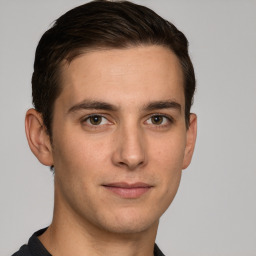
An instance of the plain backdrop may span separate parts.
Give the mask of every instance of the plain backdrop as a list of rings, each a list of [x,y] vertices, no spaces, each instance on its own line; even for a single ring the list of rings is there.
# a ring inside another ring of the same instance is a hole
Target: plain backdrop
[[[134,2],[148,6],[173,23],[186,35],[190,43],[190,52],[197,78],[197,90],[192,111],[198,114],[198,138],[194,157],[191,166],[183,172],[182,182],[175,200],[161,220],[156,242],[167,256],[256,256],[256,80],[256,1],[250,0],[156,0],[135,0]],[[1,163],[0,190],[0,255],[10,255],[26,242],[33,232],[50,224],[53,205],[53,176],[47,167],[42,166],[31,153],[26,141],[24,129],[24,116],[27,109],[31,107],[31,78],[35,48],[41,36],[50,26],[53,21],[69,9],[85,2],[80,0],[43,0],[0,0],[0,151]]]

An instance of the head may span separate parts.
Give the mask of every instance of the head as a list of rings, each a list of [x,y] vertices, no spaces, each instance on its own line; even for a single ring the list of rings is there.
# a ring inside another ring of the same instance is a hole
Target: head
[[[148,45],[157,45],[165,47],[173,52],[179,60],[183,73],[184,80],[183,87],[185,98],[185,117],[187,128],[189,124],[189,117],[195,89],[195,77],[192,63],[188,54],[188,42],[184,34],[177,29],[174,25],[162,18],[154,12],[146,7],[142,6],[126,1],[116,1],[116,2],[101,0],[97,0],[72,9],[55,21],[54,26],[44,33],[38,45],[36,52],[34,66],[34,72],[32,78],[32,89],[33,103],[36,110],[41,114],[48,133],[51,138],[52,132],[52,120],[54,113],[53,109],[55,101],[63,89],[61,81],[62,73],[62,65],[64,61],[69,63],[80,54],[94,50],[107,49],[123,49],[135,46]]]
[[[35,110],[28,110],[26,120],[26,130],[30,147],[41,163],[55,167],[55,215],[60,219],[75,219],[89,227],[116,233],[134,233],[156,228],[159,218],[171,203],[178,189],[182,170],[188,166],[192,157],[196,134],[196,116],[189,113],[195,88],[194,72],[188,53],[188,43],[184,35],[173,25],[160,17],[148,8],[128,2],[93,1],[69,11],[58,19],[53,26],[42,37],[37,48],[32,81]]]

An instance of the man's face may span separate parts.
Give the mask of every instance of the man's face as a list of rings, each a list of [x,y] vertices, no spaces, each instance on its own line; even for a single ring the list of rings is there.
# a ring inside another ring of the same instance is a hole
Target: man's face
[[[62,92],[55,102],[53,124],[53,156],[55,171],[56,206],[61,208],[66,215],[74,216],[85,224],[112,232],[128,233],[141,231],[157,225],[159,218],[172,202],[179,185],[182,169],[186,167],[189,161],[186,156],[187,134],[184,116],[185,101],[183,87],[183,75],[178,59],[170,50],[159,46],[145,46],[119,50],[111,50],[93,51],[80,56],[64,66],[62,74]]]

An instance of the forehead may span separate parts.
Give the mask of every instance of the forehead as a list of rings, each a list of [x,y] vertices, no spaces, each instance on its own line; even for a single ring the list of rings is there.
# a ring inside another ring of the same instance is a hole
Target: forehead
[[[69,64],[64,65],[62,72],[62,91],[59,98],[66,107],[86,99],[105,101],[117,105],[123,106],[126,104],[134,105],[145,104],[149,101],[153,101],[170,99],[174,99],[179,102],[183,107],[184,103],[183,73],[178,59],[175,54],[165,47],[159,46],[141,46],[125,49],[95,50],[83,54],[76,58]]]

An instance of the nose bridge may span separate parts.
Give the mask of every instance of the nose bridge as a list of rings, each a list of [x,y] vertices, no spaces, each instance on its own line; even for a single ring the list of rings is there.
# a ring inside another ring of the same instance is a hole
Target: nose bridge
[[[130,119],[120,125],[119,129],[119,133],[115,155],[115,164],[121,166],[125,166],[131,170],[135,169],[139,166],[145,165],[146,161],[146,142],[143,135],[143,130],[135,120]]]

